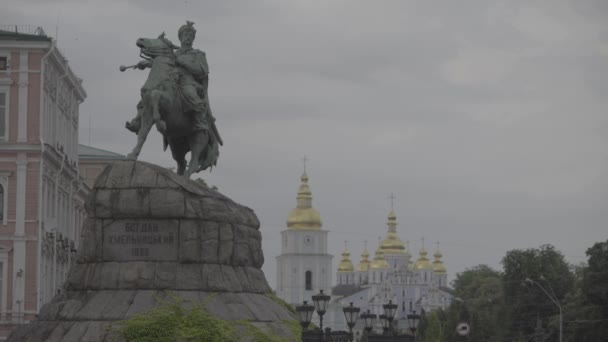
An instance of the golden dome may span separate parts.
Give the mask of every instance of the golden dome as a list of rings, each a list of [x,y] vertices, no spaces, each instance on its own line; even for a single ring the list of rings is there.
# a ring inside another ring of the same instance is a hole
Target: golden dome
[[[380,246],[375,252],[375,256],[373,260],[370,265],[371,270],[372,269],[385,269],[389,268],[389,265],[385,258],[384,254]]]
[[[395,214],[392,209],[389,214],[387,223],[388,227],[387,237],[381,242],[380,247],[385,255],[402,255],[406,254],[406,250],[404,244],[397,235],[396,230],[397,223]]]
[[[433,256],[434,256],[435,260],[433,262],[433,271],[436,273],[440,274],[444,274],[447,272],[446,268],[441,259],[442,255],[437,245],[437,249]]]
[[[427,257],[427,253],[428,254],[423,246],[419,254],[420,256],[416,262],[415,265],[415,269],[418,270],[430,270],[433,268]]]
[[[345,248],[344,252],[342,254],[342,259],[339,264],[338,268],[338,272],[353,272],[354,270],[353,264],[349,258],[350,254],[348,250]]]
[[[297,207],[289,213],[287,221],[287,227],[295,229],[321,229],[322,224],[319,212],[316,209],[312,208],[312,195],[308,185],[308,177],[305,171],[301,177],[301,185],[300,185],[297,197]]]
[[[360,262],[357,267],[357,271],[360,272],[365,272],[369,270],[370,266],[370,262],[368,258],[369,256],[369,254],[366,247],[365,249],[361,256],[362,258]]]

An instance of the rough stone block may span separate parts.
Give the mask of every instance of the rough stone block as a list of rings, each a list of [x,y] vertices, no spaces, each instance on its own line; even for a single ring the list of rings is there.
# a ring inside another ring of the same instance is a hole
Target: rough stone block
[[[106,262],[101,264],[101,281],[99,285],[101,289],[107,289],[109,290],[118,288],[118,284],[119,270],[120,263],[116,262]]]
[[[233,266],[229,265],[220,265],[221,273],[222,271],[222,276],[226,285],[226,291],[233,292],[242,292],[243,288],[239,281],[235,271],[234,270]]]
[[[201,240],[218,240],[219,236],[219,225],[217,222],[207,221],[196,221],[199,222],[199,226],[201,231]]]
[[[209,291],[224,291],[227,287],[221,271],[220,265],[216,264],[203,264],[203,278],[207,279],[207,284],[206,289]]]
[[[168,189],[150,189],[150,213],[152,218],[183,218],[185,209],[184,194],[179,190],[167,188]]]
[[[179,252],[179,261],[183,263],[191,263],[200,262],[201,258],[201,243],[200,239],[201,231],[198,221],[190,220],[181,220],[179,229],[180,231],[179,235],[180,239]]]
[[[143,262],[130,262],[120,263],[117,289],[152,289],[155,279],[156,262]]]
[[[94,188],[90,194],[89,194],[85,200],[84,208],[89,218],[94,218],[95,216],[95,209],[96,193],[97,189]]]
[[[93,295],[86,303],[83,307],[77,314],[80,320],[98,320],[101,318],[101,314],[110,301],[115,292],[110,290],[99,290],[101,291],[96,291]]]
[[[98,189],[95,193],[95,200],[94,204],[95,212],[95,218],[112,218],[112,205],[119,191],[107,189]]]
[[[218,240],[204,240],[201,244],[201,262],[206,263],[214,263],[212,264],[218,263],[218,255],[219,255],[218,251],[219,245]]]
[[[233,266],[233,270],[234,270],[238,280],[241,285],[243,292],[251,292],[253,291],[253,287],[250,283],[244,268],[239,266]]]
[[[81,310],[84,304],[84,301],[86,298],[85,294],[80,296],[76,296],[63,302],[63,306],[61,310],[57,315],[57,319],[62,320],[73,320],[77,317],[77,313]]]
[[[251,254],[249,250],[249,245],[245,243],[235,243],[234,245],[232,259],[232,264],[236,266],[252,266],[252,261]]]
[[[237,294],[240,298],[242,303],[254,314],[256,321],[266,322],[273,321],[277,320],[278,318],[272,310],[266,305],[261,297],[265,297],[259,294],[253,293],[241,293]]]
[[[55,322],[57,323],[55,327],[45,341],[46,342],[62,342],[64,341],[64,337],[71,328],[75,323],[76,322],[72,322],[68,321],[66,322]]]
[[[84,288],[86,289],[93,290],[100,289],[101,279],[102,263],[90,263],[87,269],[87,272],[85,284]]]
[[[255,315],[250,311],[248,307],[241,302],[241,298],[237,294],[229,292],[225,292],[217,295],[220,302],[224,305],[228,312],[231,320],[245,320],[250,321],[255,319]]]
[[[260,223],[258,218],[254,211],[252,209],[245,207],[243,207],[242,215],[244,220],[243,224],[244,224],[254,229],[259,230],[260,226]]]
[[[254,232],[256,231],[255,230],[249,227],[243,225],[237,224],[235,225],[234,226],[234,241],[236,244],[240,244],[249,243],[250,237],[253,231]]]
[[[132,304],[136,294],[136,290],[120,290],[118,291],[114,291],[112,296],[109,302],[101,313],[101,320],[123,320]]]
[[[177,264],[173,262],[157,262],[155,272],[153,286],[156,289],[170,289],[175,288],[176,284],[176,270]]]
[[[83,264],[75,263],[70,269],[65,285],[66,290],[78,290],[82,289],[86,279],[88,264]]]
[[[234,217],[232,217],[231,212],[227,208],[224,201],[220,201],[215,198],[206,197],[208,198],[201,198],[200,202],[202,204],[204,212],[204,218],[211,221],[222,222],[227,222],[234,223]]]
[[[107,188],[128,188],[130,185],[130,183],[133,172],[135,161],[119,161],[121,162],[116,162],[107,167],[110,168],[104,187]]]
[[[112,167],[108,164],[104,169],[98,176],[95,181],[93,188],[104,188],[106,183]]]
[[[96,247],[95,224],[95,220],[91,218],[87,218],[83,224],[82,228],[80,249],[78,251],[77,256],[78,263],[89,262],[96,259]]]
[[[108,333],[111,323],[102,321],[89,322],[89,323],[84,333],[78,341],[105,341],[106,339],[105,337]]]
[[[117,200],[113,205],[112,210],[114,220],[115,219],[126,218],[142,218],[149,217],[150,209],[150,189],[120,189]]]
[[[203,288],[202,277],[202,268],[200,264],[179,264],[177,271],[176,289],[181,290],[195,290]]]
[[[134,171],[130,183],[130,187],[135,188],[146,188],[157,187],[157,180],[158,172],[155,170],[145,165],[140,163],[136,163],[134,167]]]
[[[157,303],[156,297],[157,291],[151,290],[138,290],[135,295],[124,317],[126,319],[133,317],[135,315],[146,312],[153,308]]]
[[[252,287],[252,292],[257,293],[270,293],[270,288],[268,284],[262,271],[259,269],[251,267],[245,267],[244,269],[250,284]]]
[[[224,240],[226,241],[221,241],[219,242],[218,253],[218,263],[221,264],[232,265],[233,244],[232,240]]]
[[[204,208],[201,202],[200,197],[190,196],[185,196],[185,211],[184,218],[196,218],[201,219],[205,218]]]

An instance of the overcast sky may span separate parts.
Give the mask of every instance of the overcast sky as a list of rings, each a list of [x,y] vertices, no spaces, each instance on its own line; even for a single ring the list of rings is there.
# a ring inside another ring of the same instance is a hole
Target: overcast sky
[[[132,118],[146,71],[119,72],[117,67],[139,61],[135,40],[140,37],[155,37],[163,31],[177,44],[177,29],[187,20],[194,21],[198,31],[194,46],[206,52],[210,68],[209,97],[224,144],[214,172],[198,174],[231,198],[254,209],[261,220],[265,258],[264,270],[272,287],[276,287],[276,257],[280,252],[280,231],[284,229],[288,212],[293,208],[302,168],[301,158],[306,154],[314,205],[320,212],[329,236],[335,271],[346,239],[356,264],[366,239],[373,255],[379,236],[385,237],[390,192],[394,193],[399,235],[418,254],[424,236],[427,249],[435,250],[434,241],[440,241],[450,279],[464,268],[484,263],[498,268],[506,250],[553,244],[574,264],[587,260],[583,252],[595,242],[608,238],[608,0],[494,1],[167,1],[151,0],[111,1],[7,0],[0,11],[0,24],[40,24],[50,36],[58,33],[58,44],[89,93],[80,110],[80,142],[126,155],[135,144],[135,136],[124,128],[124,122]],[[172,167],[170,154],[161,152],[161,137],[154,129],[139,159]]]

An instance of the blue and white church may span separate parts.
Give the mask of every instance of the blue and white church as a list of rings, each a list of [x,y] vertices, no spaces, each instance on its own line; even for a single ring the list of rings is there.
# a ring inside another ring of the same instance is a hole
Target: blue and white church
[[[312,194],[308,183],[309,179],[305,171],[302,176],[297,196],[297,207],[288,214],[287,228],[281,232],[282,238],[281,254],[276,257],[277,265],[277,276],[276,295],[292,305],[300,305],[304,301],[311,301],[312,296],[322,290],[331,296],[331,301],[324,319],[324,326],[337,330],[348,330],[342,309],[352,303],[361,309],[361,313],[368,311],[378,315],[385,313],[382,306],[390,301],[398,305],[394,322],[399,330],[408,330],[407,315],[414,313],[430,312],[440,308],[447,309],[452,299],[451,290],[448,285],[447,272],[438,243],[431,262],[423,242],[417,258],[413,258],[409,248],[399,237],[397,231],[398,221],[393,209],[388,215],[386,238],[380,241],[371,260],[366,245],[361,254],[361,258],[356,268],[350,258],[350,252],[346,246],[336,271],[336,284],[332,287],[333,255],[328,252],[328,230],[323,229],[320,214],[312,205]],[[360,334],[364,328],[360,319],[353,331]],[[381,331],[380,323],[377,319],[377,330]]]

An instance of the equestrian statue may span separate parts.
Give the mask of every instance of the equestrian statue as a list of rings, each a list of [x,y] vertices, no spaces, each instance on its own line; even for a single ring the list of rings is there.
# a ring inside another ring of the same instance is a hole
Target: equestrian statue
[[[136,117],[126,124],[126,128],[137,134],[137,144],[127,158],[136,160],[152,126],[156,125],[157,130],[163,135],[164,151],[168,146],[177,165],[177,173],[189,178],[192,174],[215,166],[219,155],[219,146],[223,144],[210,109],[207,90],[209,70],[205,53],[192,47],[196,32],[191,21],[178,29],[178,37],[182,46],[176,46],[162,34],[157,38],[139,38],[136,43],[140,50],[141,61],[129,67],[121,66],[121,71],[131,68],[143,70],[150,67],[148,77],[141,90],[141,99],[138,104]],[[191,151],[190,160],[188,164],[184,156]]]

